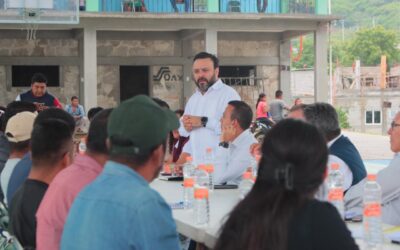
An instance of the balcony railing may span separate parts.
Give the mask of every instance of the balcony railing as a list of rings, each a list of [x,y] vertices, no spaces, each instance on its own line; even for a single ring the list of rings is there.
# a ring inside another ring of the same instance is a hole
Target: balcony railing
[[[282,13],[293,14],[327,14],[327,0],[243,0],[86,0],[86,11],[115,12],[148,12],[157,13],[190,12],[202,12],[227,13],[231,12],[240,13],[261,13],[278,14]]]

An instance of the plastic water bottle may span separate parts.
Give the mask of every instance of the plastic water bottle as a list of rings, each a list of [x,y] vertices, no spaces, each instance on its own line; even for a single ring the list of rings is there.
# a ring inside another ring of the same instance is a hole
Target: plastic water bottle
[[[183,197],[184,209],[190,209],[193,207],[194,191],[194,177],[192,176],[188,176],[184,178],[183,187]]]
[[[187,156],[189,157],[186,157],[186,162],[183,166],[183,173],[184,179],[188,177],[193,177],[194,172],[195,168],[194,164],[192,163],[192,159],[193,160],[191,156]]]
[[[250,165],[253,177],[257,177],[258,167],[258,162],[255,157],[251,157],[251,158],[250,162],[251,166]]]
[[[378,248],[382,245],[383,239],[382,225],[381,218],[381,196],[382,194],[380,185],[376,181],[376,175],[369,174],[367,178],[364,188],[364,197],[363,204],[364,202],[363,216],[364,240],[368,246],[374,248]]]
[[[208,197],[209,191],[208,189],[209,185],[209,177],[208,173],[204,170],[205,166],[201,165],[195,170],[194,179],[194,211],[195,223],[198,225],[204,225],[208,224],[209,220],[209,201]]]
[[[204,187],[196,187],[194,193],[194,199],[195,199],[194,203],[194,207],[195,223],[198,225],[207,225],[209,222],[209,209],[208,188]]]
[[[204,163],[206,167],[205,170],[208,172],[209,176],[209,190],[212,191],[213,191],[214,187],[214,158],[212,150],[212,148],[208,148],[207,147],[206,152],[204,159]]]
[[[339,164],[335,163],[332,163],[331,168],[329,172],[328,179],[328,201],[332,203],[337,209],[342,219],[343,218],[344,220],[344,200],[343,202],[344,192],[343,185],[344,179],[342,174],[339,169]]]
[[[194,171],[194,177],[195,187],[198,186],[202,186],[207,188],[208,190],[209,186],[209,175],[207,171],[207,166],[203,164],[200,164]]]
[[[78,148],[79,154],[83,155],[83,153],[84,155],[87,149],[86,142],[86,138],[81,138]]]
[[[249,192],[252,188],[254,184],[254,182],[252,178],[252,172],[247,171],[243,174],[243,178],[239,186],[240,198],[243,199]]]

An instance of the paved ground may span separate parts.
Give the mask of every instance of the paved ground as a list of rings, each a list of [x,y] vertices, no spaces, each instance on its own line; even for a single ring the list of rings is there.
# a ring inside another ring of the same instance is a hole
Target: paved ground
[[[390,149],[390,145],[389,136],[376,135],[353,132],[344,131],[343,133],[350,138],[350,139],[355,145],[359,151],[367,169],[367,173],[375,173],[387,166],[390,160],[393,156],[393,153]]]
[[[364,160],[379,159],[390,159],[393,157],[393,153],[390,149],[390,145],[389,136],[376,135],[359,133],[353,132],[344,131],[344,134],[349,137],[351,141],[355,144],[361,155]]]

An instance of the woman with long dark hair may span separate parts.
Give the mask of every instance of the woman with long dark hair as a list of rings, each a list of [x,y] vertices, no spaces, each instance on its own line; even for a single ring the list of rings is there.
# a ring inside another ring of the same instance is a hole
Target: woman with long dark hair
[[[236,206],[222,228],[220,236],[216,244],[215,250],[292,250],[296,249],[318,250],[322,249],[326,250],[335,249],[346,250],[358,249],[350,233],[335,207],[328,203],[315,200],[313,196],[323,181],[326,168],[328,153],[326,143],[323,137],[315,127],[300,120],[287,119],[280,122],[267,133],[261,150],[262,156],[259,166],[258,176],[254,186],[247,196]]]

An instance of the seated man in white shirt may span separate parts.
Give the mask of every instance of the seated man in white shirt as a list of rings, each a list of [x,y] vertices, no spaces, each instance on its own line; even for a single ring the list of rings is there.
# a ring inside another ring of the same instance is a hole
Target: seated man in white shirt
[[[219,146],[216,151],[215,161],[214,184],[223,184],[227,183],[232,184],[238,184],[247,168],[251,166],[252,158],[249,150],[251,145],[257,142],[253,135],[249,129],[253,116],[251,108],[244,101],[230,101],[223,114],[221,121],[221,128],[222,132]]]
[[[377,173],[377,181],[381,187],[382,193],[382,220],[384,223],[393,225],[400,226],[400,149],[400,112],[398,112],[395,117],[388,132],[390,139],[391,150],[396,154],[387,167]],[[346,210],[355,212],[355,214],[362,214],[363,204],[363,192],[366,179],[363,179],[361,182],[349,189],[344,198]]]

